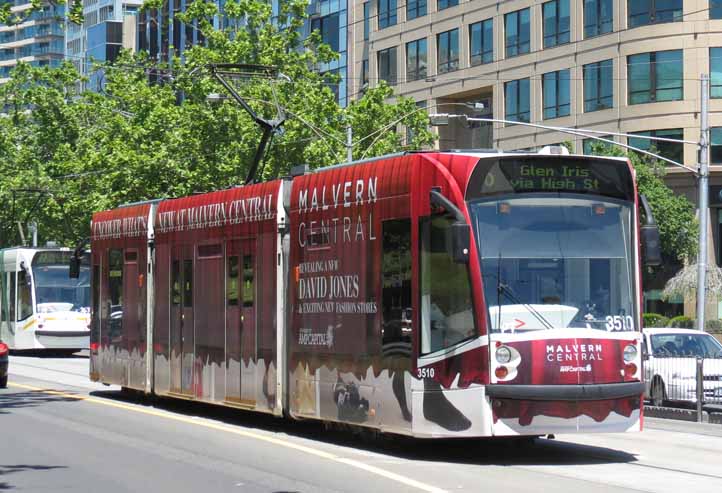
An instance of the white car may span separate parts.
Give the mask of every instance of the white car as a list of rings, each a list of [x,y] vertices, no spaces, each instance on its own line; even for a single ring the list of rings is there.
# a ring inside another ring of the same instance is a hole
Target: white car
[[[645,396],[656,406],[664,405],[665,401],[686,402],[697,402],[697,397],[696,358],[703,358],[703,375],[704,403],[722,403],[722,345],[711,334],[690,329],[664,328],[644,328],[643,333],[643,342],[642,351],[645,380]]]

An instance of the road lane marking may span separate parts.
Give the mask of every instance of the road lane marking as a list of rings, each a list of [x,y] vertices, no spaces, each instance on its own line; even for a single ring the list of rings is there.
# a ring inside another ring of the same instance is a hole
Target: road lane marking
[[[430,493],[446,493],[445,490],[424,483],[362,462],[354,459],[341,457],[330,453],[281,439],[206,421],[201,421],[196,417],[188,417],[171,414],[167,412],[148,409],[89,396],[73,394],[60,391],[11,382],[7,386],[84,401],[153,416],[233,434],[296,450],[321,458],[341,463],[400,483]]]

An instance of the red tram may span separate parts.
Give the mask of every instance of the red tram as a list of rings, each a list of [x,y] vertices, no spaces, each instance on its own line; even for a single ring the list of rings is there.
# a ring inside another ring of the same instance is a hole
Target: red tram
[[[641,429],[642,393],[640,354],[640,242],[648,236],[652,252],[654,234],[639,227],[639,204],[631,165],[626,160],[565,155],[452,152],[425,152],[390,156],[316,170],[290,178],[171,200],[152,201],[94,214],[92,222],[92,307],[90,379],[142,391],[304,419],[335,421],[420,437],[472,437],[586,431],[628,431]]]

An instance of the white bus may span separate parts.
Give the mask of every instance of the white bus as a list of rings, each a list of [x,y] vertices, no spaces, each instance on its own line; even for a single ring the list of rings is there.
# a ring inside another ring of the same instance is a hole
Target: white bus
[[[87,258],[82,259],[79,279],[69,278],[69,261],[73,251],[67,248],[30,248],[18,247],[0,250],[0,339],[13,350],[34,350],[45,349],[69,354],[88,347],[89,341],[90,301],[90,272]]]

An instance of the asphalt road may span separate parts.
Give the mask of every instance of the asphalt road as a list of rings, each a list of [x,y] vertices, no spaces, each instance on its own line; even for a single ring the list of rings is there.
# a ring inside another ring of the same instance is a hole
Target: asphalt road
[[[87,379],[87,357],[53,358],[11,356],[9,389],[0,390],[0,491],[86,491],[125,492],[129,491],[198,492],[233,491],[275,493],[289,492],[464,491],[546,491],[584,493],[619,491],[692,492],[722,492],[722,426],[647,419],[642,434],[574,435],[557,436],[557,440],[539,440],[532,446],[500,441],[455,441],[433,442],[394,438],[370,443],[348,433],[331,432],[314,423],[295,423],[239,411],[172,400],[154,400],[125,396],[116,388],[94,384]]]

